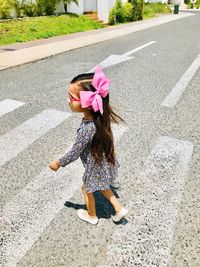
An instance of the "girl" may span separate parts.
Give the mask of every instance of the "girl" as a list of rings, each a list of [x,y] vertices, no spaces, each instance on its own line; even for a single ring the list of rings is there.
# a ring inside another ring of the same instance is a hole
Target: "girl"
[[[118,174],[118,170],[119,164],[115,156],[114,144],[113,139],[113,134],[111,128],[111,122],[117,123],[124,120],[114,113],[109,103],[109,84],[110,82],[106,77],[101,68],[97,68],[95,73],[80,74],[73,79],[70,84],[68,94],[68,101],[72,112],[82,112],[84,116],[78,129],[76,139],[72,149],[62,157],[60,159],[52,161],[49,166],[52,170],[57,171],[60,166],[64,167],[68,164],[74,161],[80,157],[85,168],[85,172],[83,178],[83,182],[82,189],[87,210],[80,209],[77,213],[79,218],[94,225],[98,224],[98,217],[96,216],[95,201],[93,193],[98,190],[102,193],[107,200],[112,204],[116,212],[116,213],[112,218],[115,222],[119,221],[129,212],[121,206],[110,188],[110,186]]]

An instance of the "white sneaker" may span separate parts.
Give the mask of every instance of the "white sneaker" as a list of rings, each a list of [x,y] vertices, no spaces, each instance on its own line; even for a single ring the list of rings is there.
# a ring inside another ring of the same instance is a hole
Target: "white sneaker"
[[[88,212],[87,211],[83,209],[79,209],[77,212],[78,217],[82,220],[90,223],[91,224],[95,225],[98,223],[98,219],[97,215],[96,217],[93,217],[89,216]]]
[[[115,222],[119,222],[122,218],[126,216],[128,212],[128,210],[124,208],[123,208],[119,211],[121,212],[116,213],[113,217],[112,215],[112,220]]]

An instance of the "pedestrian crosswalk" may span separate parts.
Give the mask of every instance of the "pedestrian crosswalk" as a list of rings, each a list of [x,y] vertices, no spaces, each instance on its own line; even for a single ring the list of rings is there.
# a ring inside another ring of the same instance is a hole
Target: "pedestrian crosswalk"
[[[193,150],[193,144],[190,142],[167,137],[160,137],[151,152],[147,160],[143,171],[140,175],[138,181],[138,189],[137,196],[134,196],[127,205],[129,209],[129,221],[126,227],[121,228],[114,232],[107,249],[107,259],[104,265],[98,265],[99,267],[108,266],[134,266],[134,263],[140,264],[141,257],[148,258],[152,261],[147,262],[143,261],[143,267],[152,267],[162,263],[160,266],[165,266],[169,256],[175,223],[177,219],[178,206],[184,185],[184,179],[186,175]],[[56,173],[50,170],[48,166],[43,169],[20,191],[7,202],[3,208],[2,212],[3,218],[3,238],[2,247],[3,257],[2,262],[4,267],[12,267],[17,266],[17,264],[42,234],[45,229],[60,212],[62,209],[65,201],[70,200],[82,183],[81,178],[84,170],[79,159],[65,168],[61,168]],[[43,111],[19,125],[4,135],[0,137],[0,142],[1,152],[0,161],[2,166],[12,158],[16,157],[36,140],[64,122],[73,116],[69,113],[51,109]],[[23,108],[24,103],[12,100],[1,101],[0,105],[2,114],[13,112],[19,107]],[[115,141],[120,141],[129,129],[123,125],[113,125],[113,130]],[[149,256],[149,247],[155,251],[157,248],[159,257],[150,259]],[[142,256],[138,257],[135,257],[135,251],[140,251]],[[141,239],[141,232],[145,233]],[[157,230],[156,225],[161,225]],[[126,235],[125,239],[121,238]],[[165,250],[161,250],[164,246]],[[67,151],[71,146],[69,145]],[[64,154],[65,150],[60,156]]]
[[[70,116],[70,113],[63,112],[55,110],[45,110],[40,113],[26,121],[9,132],[0,138],[1,155],[0,158],[0,165],[3,165],[7,161],[16,156],[28,146],[51,129],[55,128],[57,126]]]
[[[131,223],[115,232],[111,238],[112,242],[108,245],[106,266],[140,266],[144,267],[163,266],[168,266],[168,262],[170,254],[170,250],[173,239],[175,226],[178,218],[178,208],[184,188],[185,178],[191,158],[193,150],[193,144],[190,142],[167,137],[160,137],[151,152],[144,166],[144,170],[139,177],[137,183],[138,192],[134,197],[127,205],[128,209],[133,211],[129,217]],[[97,267],[103,267],[101,264]]]
[[[81,187],[81,177],[84,170],[80,161],[80,160],[69,165],[66,170],[62,169],[57,173],[54,173],[47,167],[36,177],[18,194],[9,202],[4,206],[3,213],[7,227],[7,232],[11,233],[11,229],[18,229],[15,231],[12,230],[12,234],[9,234],[9,238],[4,248],[7,253],[7,258],[11,259],[8,266],[13,266],[13,261],[16,262],[21,258],[41,234],[45,228],[63,207],[63,203],[71,198],[76,190]],[[114,126],[113,131],[117,141],[120,139],[127,129],[123,126]]]
[[[24,105],[25,103],[10,99],[6,99],[0,102],[0,117],[7,113],[8,113],[15,110],[16,109]]]
[[[63,207],[65,201],[70,199],[78,188],[81,187],[81,178],[84,170],[80,160],[79,160],[69,165],[66,169],[62,168],[56,173],[50,170],[47,166],[35,177],[17,194],[3,207],[3,218],[4,230],[3,245],[2,249],[4,257],[4,261],[5,267],[16,266],[17,262],[23,257],[28,250],[42,233],[46,226],[50,224],[53,219],[60,211]],[[30,145],[37,139],[60,124],[71,116],[72,114],[55,110],[45,110],[24,122],[0,138],[0,142],[2,151],[0,158],[1,166],[12,158],[16,156]],[[128,129],[124,126],[113,125],[113,131],[115,140],[118,141]],[[71,146],[69,146],[67,150],[69,150]]]

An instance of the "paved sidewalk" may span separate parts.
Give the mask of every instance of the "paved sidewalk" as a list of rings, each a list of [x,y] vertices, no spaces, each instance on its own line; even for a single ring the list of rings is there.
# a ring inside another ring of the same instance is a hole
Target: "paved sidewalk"
[[[171,14],[151,19],[115,26],[111,26],[106,28],[78,33],[45,39],[28,42],[20,44],[16,44],[4,46],[0,46],[0,70],[2,70],[24,64],[36,61],[58,54],[71,50],[82,47],[112,39],[138,31],[144,30],[148,28],[172,21],[190,16],[195,14],[185,12],[181,12],[176,15]]]

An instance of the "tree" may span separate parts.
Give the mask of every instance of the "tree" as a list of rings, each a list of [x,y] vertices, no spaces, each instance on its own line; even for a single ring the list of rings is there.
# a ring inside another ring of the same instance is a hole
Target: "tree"
[[[69,4],[74,3],[77,5],[78,5],[78,0],[63,0],[64,8],[66,14],[67,12],[67,8]]]

